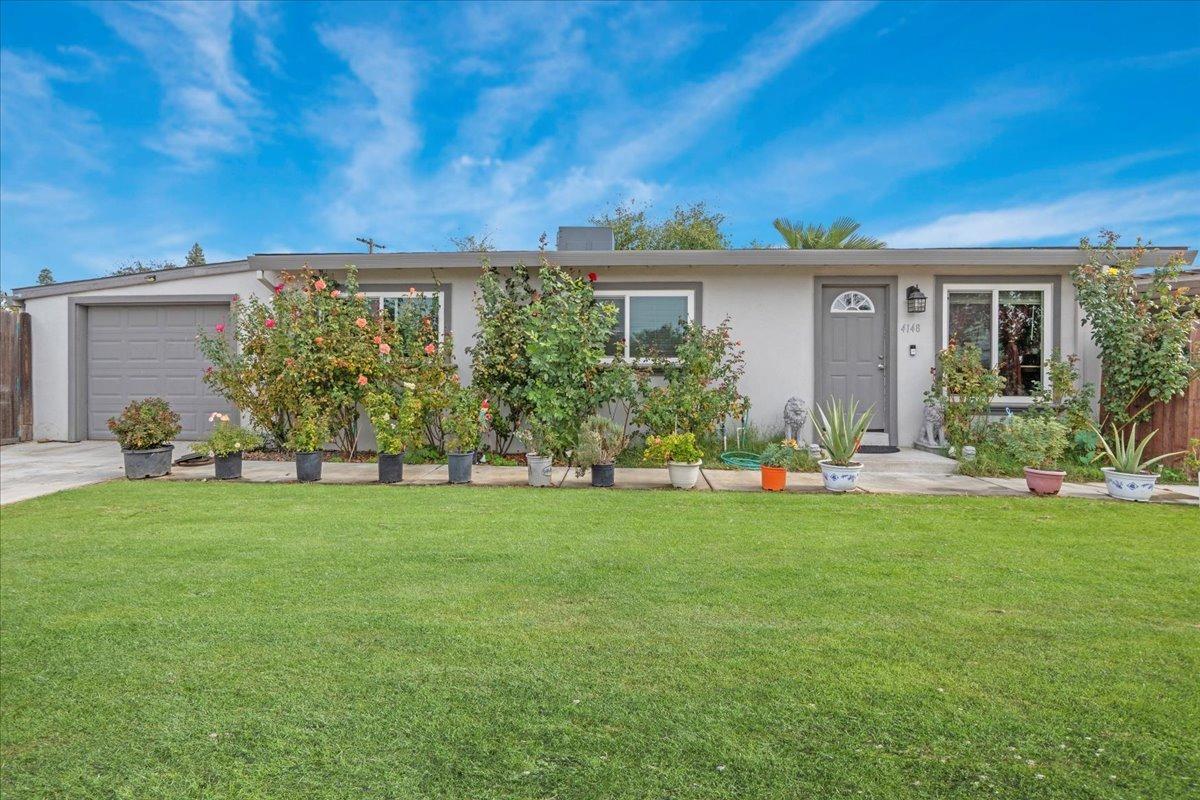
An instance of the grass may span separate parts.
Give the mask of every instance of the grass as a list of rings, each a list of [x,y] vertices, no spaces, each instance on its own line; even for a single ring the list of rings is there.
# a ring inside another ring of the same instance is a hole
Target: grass
[[[1200,527],[1197,509],[1090,501],[609,491],[117,482],[5,507],[0,535],[0,748],[4,797],[873,798],[923,797],[1106,798],[1197,796],[1200,784]]]

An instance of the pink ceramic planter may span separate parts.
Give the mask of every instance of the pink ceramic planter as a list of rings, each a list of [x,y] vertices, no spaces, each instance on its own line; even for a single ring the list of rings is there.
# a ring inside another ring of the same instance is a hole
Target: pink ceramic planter
[[[1058,495],[1066,474],[1064,471],[1041,470],[1028,467],[1024,467],[1024,471],[1028,489],[1036,495],[1047,496]]]

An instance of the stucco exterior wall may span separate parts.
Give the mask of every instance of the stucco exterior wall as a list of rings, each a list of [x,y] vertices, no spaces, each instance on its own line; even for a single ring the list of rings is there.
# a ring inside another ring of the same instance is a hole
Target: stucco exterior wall
[[[895,373],[896,443],[908,447],[919,433],[923,416],[923,392],[928,388],[939,336],[936,329],[937,279],[958,277],[1006,279],[1007,275],[1060,277],[1061,292],[1055,304],[1062,353],[1081,355],[1084,380],[1098,381],[1099,363],[1080,320],[1066,268],[907,267],[865,267],[813,269],[774,267],[623,267],[599,268],[598,289],[613,283],[702,283],[698,311],[706,325],[713,325],[728,315],[732,320],[734,335],[746,350],[746,374],[742,388],[752,401],[751,423],[767,431],[782,429],[782,408],[789,396],[799,396],[813,407],[816,375],[814,291],[818,278],[876,278],[896,281],[895,311],[888,365]],[[267,273],[262,280],[252,271],[150,283],[26,300],[33,324],[34,396],[34,431],[37,438],[62,439],[68,438],[68,318],[71,298],[102,296],[150,296],[231,294],[269,296],[276,273]],[[477,268],[411,269],[377,269],[362,272],[359,281],[373,285],[391,284],[401,293],[414,284],[442,283],[450,287],[450,327],[455,339],[455,356],[469,380],[468,352],[477,328],[472,304]],[[910,315],[905,306],[905,288],[916,283],[929,298],[927,312]],[[363,445],[374,444],[367,425]]]

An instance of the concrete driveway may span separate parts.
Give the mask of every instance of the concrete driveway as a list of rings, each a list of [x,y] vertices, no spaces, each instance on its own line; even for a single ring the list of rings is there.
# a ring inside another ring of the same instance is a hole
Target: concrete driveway
[[[40,443],[27,442],[0,447],[0,506],[63,490],[123,477],[123,458],[116,442],[86,441],[75,443],[54,442]]]

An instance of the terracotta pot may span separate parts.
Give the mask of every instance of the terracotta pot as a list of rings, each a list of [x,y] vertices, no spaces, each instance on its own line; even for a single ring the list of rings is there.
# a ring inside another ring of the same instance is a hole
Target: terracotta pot
[[[786,488],[787,472],[786,468],[762,465],[760,468],[762,489],[766,491],[782,491]]]
[[[1028,489],[1036,495],[1045,496],[1058,495],[1066,474],[1065,471],[1043,470],[1025,467],[1024,472]]]

